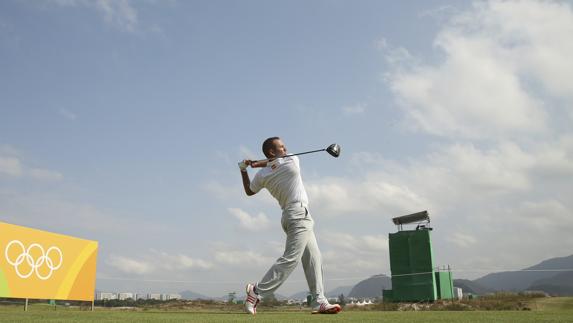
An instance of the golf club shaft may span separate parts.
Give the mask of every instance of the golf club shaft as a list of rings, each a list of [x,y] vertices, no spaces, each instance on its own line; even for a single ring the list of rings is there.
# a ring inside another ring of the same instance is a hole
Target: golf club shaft
[[[316,150],[304,152],[292,154],[288,154],[284,156],[280,157],[276,157],[278,158],[282,158],[294,156],[306,154],[319,152],[327,150],[325,149],[318,149],[320,150]],[[251,161],[254,163],[264,162],[267,161],[268,163],[269,159],[264,159],[262,160]]]

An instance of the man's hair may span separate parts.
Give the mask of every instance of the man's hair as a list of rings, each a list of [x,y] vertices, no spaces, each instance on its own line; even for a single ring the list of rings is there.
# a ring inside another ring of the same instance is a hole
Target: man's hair
[[[262,149],[263,152],[266,157],[269,158],[271,157],[269,153],[268,152],[274,148],[274,141],[281,139],[278,137],[272,137],[268,138],[263,142]]]

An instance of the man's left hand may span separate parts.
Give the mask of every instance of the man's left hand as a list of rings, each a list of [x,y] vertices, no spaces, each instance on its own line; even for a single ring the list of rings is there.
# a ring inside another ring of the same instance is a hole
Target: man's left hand
[[[251,161],[249,160],[244,160],[239,162],[238,161],[238,165],[241,171],[245,171],[247,168],[251,163]]]

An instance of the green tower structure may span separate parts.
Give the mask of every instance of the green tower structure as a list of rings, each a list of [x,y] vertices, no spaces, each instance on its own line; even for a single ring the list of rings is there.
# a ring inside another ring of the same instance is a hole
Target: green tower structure
[[[434,301],[440,299],[453,299],[453,278],[450,271],[440,271],[434,265],[434,259],[431,240],[432,229],[429,225],[430,221],[428,211],[424,211],[395,218],[392,220],[398,227],[398,232],[389,234],[390,269],[391,269],[392,290],[383,290],[384,301],[407,302]],[[412,230],[403,230],[403,226],[407,224],[417,224],[416,228]]]

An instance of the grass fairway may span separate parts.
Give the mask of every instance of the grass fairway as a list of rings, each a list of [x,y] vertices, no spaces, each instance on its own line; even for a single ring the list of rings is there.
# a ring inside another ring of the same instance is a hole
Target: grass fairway
[[[92,313],[82,313],[67,311],[58,312],[40,312],[18,313],[14,312],[8,313],[4,312],[0,313],[0,322],[28,322],[32,321],[53,322],[197,322],[328,322],[445,322],[573,322],[573,313],[567,313],[556,311],[515,312],[505,311],[500,312],[494,311],[483,312],[479,311],[471,312],[377,312],[373,311],[365,312],[345,312],[335,315],[312,315],[305,313],[283,313],[279,312],[261,313],[254,317],[239,313],[214,313],[156,312],[133,312],[99,311]]]
[[[529,307],[534,310],[553,311],[571,311],[573,317],[573,297],[556,297],[554,298],[546,298],[536,299],[530,302]]]
[[[125,310],[97,308],[94,312],[82,310],[75,308],[59,308],[55,310],[49,306],[38,304],[31,305],[28,312],[24,312],[22,306],[0,306],[0,322],[28,322],[32,321],[51,322],[270,322],[274,323],[283,322],[427,322],[529,322],[573,322],[573,298],[549,298],[537,300],[532,305],[533,311],[405,311],[345,311],[336,315],[312,315],[306,311],[297,311],[281,312],[277,311],[261,312],[254,317],[237,311],[224,312],[220,311],[171,311],[149,310]]]

